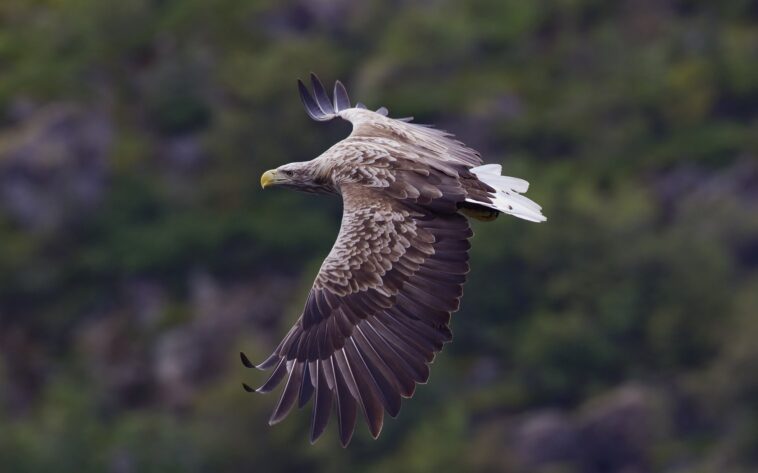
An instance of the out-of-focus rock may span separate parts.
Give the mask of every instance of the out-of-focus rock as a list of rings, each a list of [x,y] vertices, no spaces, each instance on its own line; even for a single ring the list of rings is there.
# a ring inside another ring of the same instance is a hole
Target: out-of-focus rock
[[[199,271],[189,276],[189,305],[171,308],[165,287],[150,279],[135,279],[127,282],[121,287],[122,296],[117,305],[120,309],[92,314],[79,331],[77,346],[87,363],[89,374],[112,405],[133,406],[160,404],[170,408],[181,408],[191,405],[199,388],[229,370],[239,366],[235,344],[246,334],[267,345],[261,352],[271,349],[278,340],[281,315],[294,282],[281,276],[230,282],[218,281],[207,273]]]
[[[188,404],[191,400],[199,379],[204,378],[204,371],[217,372],[216,368],[208,363],[207,353],[209,348],[206,342],[213,341],[212,334],[204,334],[199,332],[192,326],[181,326],[162,335],[156,344],[154,358],[154,374],[158,384],[161,401],[171,406],[180,407]]]
[[[746,155],[739,159],[732,165],[719,172],[715,173],[708,169],[691,165],[684,165],[663,174],[653,181],[653,189],[661,206],[678,215],[695,214],[700,221],[704,209],[716,205],[723,206],[726,201],[739,212],[754,212],[758,206],[758,168],[756,156]]]
[[[161,402],[172,407],[182,407],[191,401],[197,388],[238,362],[237,356],[230,349],[241,334],[257,326],[256,332],[272,337],[269,344],[273,347],[279,334],[273,334],[270,329],[276,325],[276,318],[281,315],[292,287],[292,281],[284,278],[266,278],[258,280],[235,281],[231,284],[223,284],[204,272],[197,272],[190,277],[190,295],[193,317],[189,323],[177,327],[161,336],[155,348],[155,377]]]
[[[207,272],[197,272],[191,276],[190,284],[192,292],[191,297],[196,319],[205,326],[224,325],[230,326],[234,332],[237,327],[243,324],[254,324],[269,327],[276,322],[277,318],[288,303],[293,286],[293,281],[289,278],[279,276],[267,277],[251,280],[239,280],[225,284],[212,278]]]
[[[78,338],[78,346],[87,361],[87,366],[93,380],[107,396],[108,402],[111,406],[137,406],[142,405],[149,400],[149,393],[151,384],[149,362],[133,320],[128,313],[119,311],[99,316],[83,327]]]
[[[352,19],[363,12],[358,3],[345,0],[318,0],[314,1],[299,1],[273,9],[268,15],[264,15],[265,20],[261,25],[270,36],[278,38],[285,37],[316,27],[330,31],[338,31],[353,23]]]
[[[140,325],[149,328],[154,328],[163,316],[166,307],[168,303],[168,297],[165,289],[161,284],[154,280],[143,278],[135,278],[124,284],[123,291],[131,309]]]
[[[669,427],[668,413],[660,395],[653,391],[638,385],[625,385],[599,399],[591,400],[580,412],[577,422],[579,439],[578,444],[582,472],[596,472],[621,471],[630,473],[652,471],[651,461],[652,447],[664,437]]]
[[[522,472],[573,471],[588,473],[605,473],[609,472],[642,473],[654,471],[653,456],[655,447],[669,435],[671,429],[672,413],[663,393],[639,385],[629,384],[617,388],[574,410],[548,409],[484,422],[480,428],[484,443],[489,438],[501,438],[499,445],[490,445],[481,451],[492,452],[479,459],[480,464],[499,471]]]
[[[526,470],[531,470],[546,464],[557,463],[563,463],[576,460],[579,439],[578,429],[566,415],[558,411],[551,410],[538,413],[528,417],[516,428],[515,439],[515,449],[520,460],[521,466]]]
[[[113,129],[109,119],[104,113],[72,105],[57,104],[49,106],[30,114],[16,126],[0,134],[0,207],[22,226],[34,231],[51,231],[81,219],[98,204],[104,192],[108,174],[108,156],[113,142]]]
[[[16,97],[10,101],[6,110],[3,118],[10,123],[16,124],[31,117],[33,113],[38,109],[37,104],[32,100],[27,97]]]
[[[197,134],[187,134],[168,138],[162,142],[161,155],[170,167],[178,172],[187,172],[196,169],[203,161],[206,156],[200,139]]]
[[[501,367],[496,358],[492,357],[481,357],[472,366],[468,374],[467,384],[474,386],[483,387],[491,384],[497,381],[501,371]]]
[[[11,417],[23,415],[29,411],[35,398],[43,388],[47,372],[47,368],[39,341],[23,328],[3,326],[0,332],[0,382],[2,382],[2,397],[0,401],[2,406]]]

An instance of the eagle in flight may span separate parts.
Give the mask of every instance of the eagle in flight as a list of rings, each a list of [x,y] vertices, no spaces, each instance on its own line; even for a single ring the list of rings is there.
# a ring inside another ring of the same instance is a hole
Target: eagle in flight
[[[299,94],[310,118],[321,122],[339,117],[352,123],[352,133],[313,160],[286,164],[262,174],[261,187],[282,187],[306,192],[341,196],[343,203],[342,223],[335,244],[320,268],[299,319],[268,358],[256,366],[241,352],[243,365],[273,372],[258,390],[243,383],[244,390],[268,393],[285,380],[285,386],[269,422],[272,426],[285,418],[296,403],[300,408],[313,398],[310,439],[313,443],[324,431],[331,414],[335,409],[341,445],[346,446],[353,435],[358,409],[363,413],[372,437],[377,438],[382,428],[385,410],[393,418],[399,413],[402,398],[412,397],[416,384],[428,381],[430,363],[452,336],[449,324],[451,314],[457,310],[468,268],[471,231],[467,218],[490,221],[503,212],[532,222],[546,221],[539,205],[522,195],[529,186],[525,180],[501,175],[501,165],[483,164],[479,154],[443,131],[410,122],[411,118],[392,119],[384,107],[372,112],[360,103],[352,107],[344,86],[337,80],[331,100],[317,77],[311,73],[313,94],[298,80]]]

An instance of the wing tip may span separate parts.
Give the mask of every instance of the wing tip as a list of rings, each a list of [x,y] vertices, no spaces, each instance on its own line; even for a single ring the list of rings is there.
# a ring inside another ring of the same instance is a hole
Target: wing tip
[[[333,91],[333,96],[331,99],[325,90],[323,83],[315,72],[311,71],[309,75],[312,91],[308,87],[299,77],[297,83],[299,95],[309,117],[316,121],[328,121],[333,119],[339,115],[343,111],[354,108],[359,109],[368,109],[363,103],[357,102],[355,106],[351,105],[348,93],[344,85],[340,80],[336,80]],[[374,112],[383,116],[388,117],[389,112],[386,107],[380,107]],[[409,122],[413,120],[413,116],[396,119],[405,122]]]
[[[246,355],[244,352],[240,352],[240,358],[242,363],[244,367],[249,368],[254,368],[255,366]]]
[[[344,110],[351,108],[349,96],[345,87],[340,80],[336,80],[334,87],[333,98],[335,111],[338,113]]]
[[[369,425],[369,431],[371,435],[374,440],[378,439],[383,429],[383,419],[379,424],[375,432],[371,427],[371,425]]]
[[[351,441],[353,436],[353,432],[350,432],[349,435],[348,434],[346,438],[343,438],[341,434],[340,437],[340,444],[342,448],[347,448]]]

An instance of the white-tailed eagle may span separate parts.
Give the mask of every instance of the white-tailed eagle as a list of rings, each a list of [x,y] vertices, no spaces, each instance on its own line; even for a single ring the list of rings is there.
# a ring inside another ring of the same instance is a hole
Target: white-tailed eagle
[[[342,196],[343,205],[342,223],[335,244],[319,270],[300,317],[271,355],[256,368],[274,370],[267,381],[256,392],[267,393],[285,380],[285,387],[269,422],[273,425],[286,417],[296,403],[300,408],[313,398],[310,440],[314,442],[324,431],[333,409],[337,416],[340,441],[345,447],[352,437],[358,410],[362,411],[374,439],[382,430],[384,411],[394,418],[401,408],[401,398],[412,397],[417,383],[426,383],[433,358],[452,337],[449,324],[451,314],[457,310],[468,268],[471,231],[467,217],[492,221],[500,212],[535,222],[545,221],[540,206],[522,195],[529,188],[526,180],[501,175],[501,165],[482,163],[480,155],[445,132],[402,119],[389,119],[385,107],[373,112],[361,104],[351,106],[345,87],[337,80],[332,101],[316,76],[311,74],[313,94],[298,80],[300,96],[310,117],[320,122],[339,117],[353,123],[352,133],[312,161],[289,163],[262,174],[261,187],[284,187],[301,191]],[[245,366],[254,366],[244,354],[240,355]]]

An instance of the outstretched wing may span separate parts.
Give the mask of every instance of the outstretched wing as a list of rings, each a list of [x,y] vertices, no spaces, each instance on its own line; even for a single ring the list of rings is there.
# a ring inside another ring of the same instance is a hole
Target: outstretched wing
[[[451,336],[448,324],[451,313],[458,309],[468,265],[469,238],[472,234],[466,218],[454,212],[434,213],[418,203],[423,189],[410,198],[399,200],[378,189],[351,184],[342,188],[344,207],[341,229],[333,248],[323,263],[309,295],[302,315],[270,357],[257,367],[261,369],[274,368],[270,377],[256,392],[269,392],[286,379],[284,390],[270,420],[271,425],[281,421],[297,403],[301,407],[314,397],[310,441],[315,441],[324,431],[334,404],[337,414],[341,444],[347,445],[353,434],[358,408],[362,411],[372,435],[377,438],[381,430],[385,411],[393,417],[398,414],[402,397],[412,397],[416,383],[427,382],[430,362]],[[243,354],[244,364],[252,366]]]

